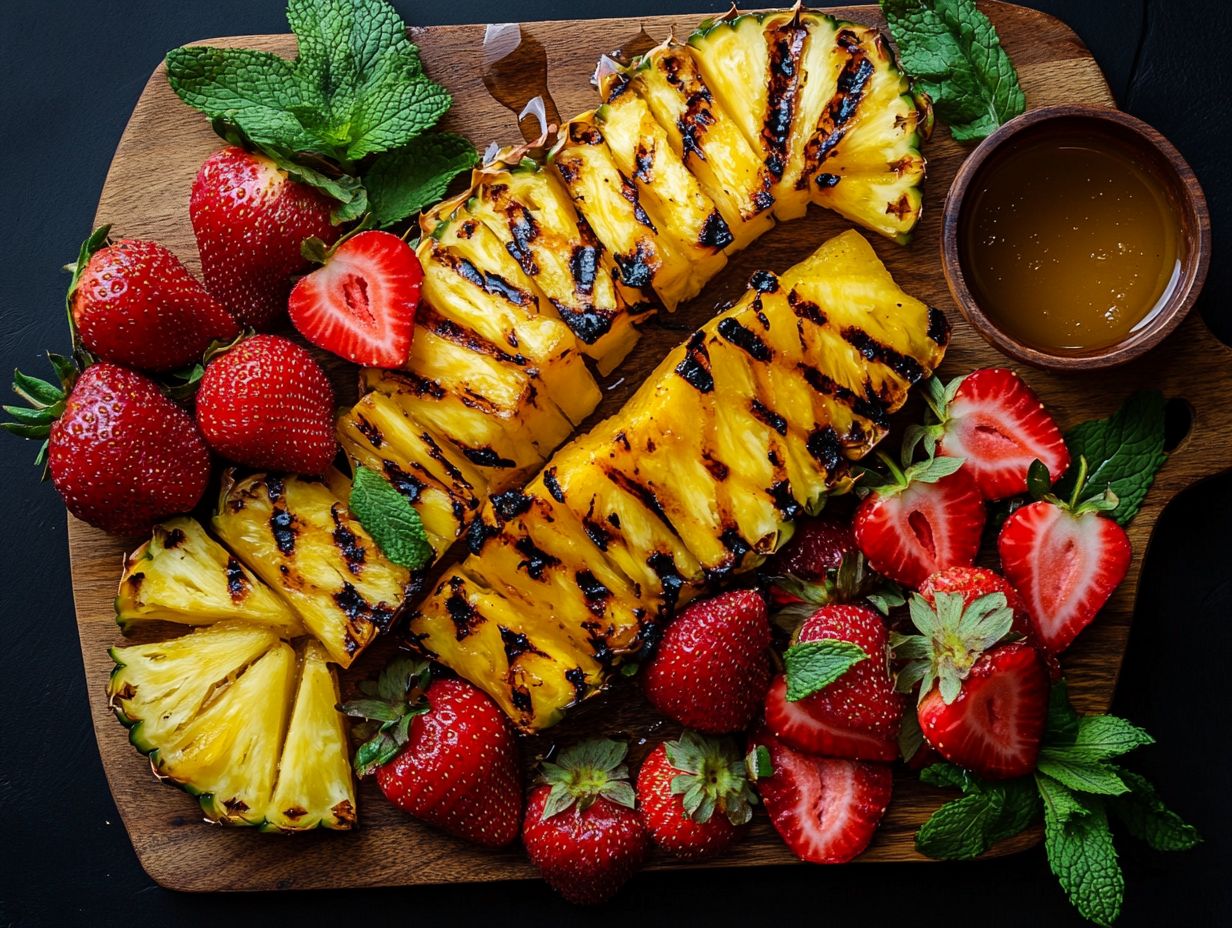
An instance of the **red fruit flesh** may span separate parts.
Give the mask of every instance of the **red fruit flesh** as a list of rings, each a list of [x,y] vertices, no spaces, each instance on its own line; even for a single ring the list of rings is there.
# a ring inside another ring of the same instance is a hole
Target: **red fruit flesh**
[[[642,677],[646,697],[657,710],[685,726],[704,732],[720,734],[744,730],[762,705],[770,678],[769,648],[772,634],[763,600],[753,591],[742,590],[727,593],[689,605],[667,628],[657,650],[645,668]]]
[[[437,680],[427,688],[428,711],[412,720],[406,747],[391,761],[376,769],[376,780],[384,795],[398,808],[449,833],[487,847],[502,847],[517,838],[521,822],[522,786],[516,739],[500,709],[480,690],[459,680]]]
[[[1133,553],[1125,530],[1110,518],[1091,511],[1077,515],[1042,499],[1019,509],[1008,517],[997,540],[1004,573],[1025,599],[1038,640],[1053,654],[1062,652],[1095,617],[1125,576]]]
[[[1013,613],[1013,631],[1025,636],[1032,635],[1032,627],[1027,609],[1022,598],[1009,582],[992,570],[979,567],[950,567],[929,576],[919,587],[919,592],[930,606],[936,607],[935,595],[942,592],[959,594],[965,607],[984,596],[999,592],[1005,596],[1006,603]]]
[[[568,901],[577,904],[596,904],[609,900],[641,866],[649,848],[649,836],[637,811],[599,797],[582,812],[576,804],[546,820],[541,817],[551,787],[540,785],[532,790],[528,799],[523,831],[523,839],[528,855],[545,880]]]
[[[996,501],[1027,491],[1027,472],[1033,460],[1044,462],[1053,481],[1059,478],[1069,466],[1069,455],[1061,432],[1034,392],[1010,369],[991,368],[978,370],[964,378],[948,408],[944,434],[938,444],[938,453],[946,456],[963,458],[983,498]]]
[[[291,179],[272,160],[230,146],[211,155],[200,168],[190,193],[190,217],[199,249],[206,288],[243,324],[264,328],[285,309],[292,276],[308,267],[301,253],[302,243],[312,236],[332,245],[340,231],[329,221],[335,202],[319,191]]]
[[[936,685],[920,702],[917,709],[921,729],[927,742],[948,761],[973,771],[985,779],[1007,779],[1026,775],[1034,771],[1046,720],[1049,683],[1046,669],[1038,653],[1028,644],[1014,643],[995,648],[977,658],[953,703],[946,706]]]
[[[301,279],[290,293],[289,312],[292,323],[308,341],[347,360],[369,367],[396,368],[407,363],[423,271],[413,250],[399,237],[382,231],[366,231],[344,241],[322,267]]]
[[[974,482],[964,467],[934,483],[912,483],[900,492],[888,496],[874,491],[865,498],[857,509],[853,523],[855,539],[872,570],[908,587],[917,588],[929,575],[945,568],[972,564],[978,551],[985,518],[983,502]]]
[[[196,402],[196,419],[211,449],[234,461],[256,468],[321,475],[336,455],[333,428],[334,393],[328,378],[306,349],[280,336],[258,334],[210,361],[201,379]]]
[[[154,241],[120,240],[93,253],[81,275],[71,300],[73,320],[85,349],[103,360],[154,372],[168,371],[200,360],[206,349],[215,341],[231,341],[239,335],[239,326],[221,304],[210,295],[171,251]]]
[[[638,805],[644,822],[655,844],[680,859],[697,861],[716,857],[729,848],[746,831],[746,826],[733,825],[728,816],[717,808],[706,822],[693,821],[685,813],[681,796],[672,794],[672,780],[683,773],[668,761],[665,745],[661,743],[647,756],[638,773],[637,784]]]
[[[76,381],[60,418],[50,426],[48,461],[51,479],[72,515],[108,532],[124,535],[141,534],[163,518],[190,510],[199,502],[210,476],[209,452],[191,417],[160,391],[154,382],[133,371],[103,361],[87,368]]]
[[[829,639],[848,641],[859,645],[869,658],[856,664],[832,684],[797,702],[787,702],[785,677],[779,676],[772,684],[766,702],[766,724],[775,735],[793,748],[811,753],[854,759],[892,761],[898,756],[897,738],[905,705],[904,697],[896,691],[889,667],[886,623],[875,610],[855,605],[832,605],[823,607],[803,623],[796,641],[801,643]]]
[[[769,750],[773,774],[756,782],[757,789],[774,826],[791,851],[803,861],[815,863],[845,863],[855,858],[867,848],[891,799],[893,783],[892,771],[889,765],[818,757],[795,751],[763,728],[753,735],[751,744],[764,746]]]

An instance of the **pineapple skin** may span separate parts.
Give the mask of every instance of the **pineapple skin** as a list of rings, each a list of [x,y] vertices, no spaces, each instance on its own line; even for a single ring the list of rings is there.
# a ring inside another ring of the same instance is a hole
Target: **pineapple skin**
[[[943,357],[950,332],[942,314],[899,289],[864,237],[852,230],[834,238],[781,277],[759,271],[745,296],[672,351],[619,413],[560,450],[526,489],[493,496],[468,534],[469,556],[409,618],[411,643],[490,694],[522,731],[535,731],[557,722],[569,707],[601,690],[618,664],[637,657],[666,616],[717,580],[748,572],[789,539],[793,521],[827,494],[849,488],[847,462],[864,456],[886,433],[889,415],[905,402],[911,385],[931,375]]]

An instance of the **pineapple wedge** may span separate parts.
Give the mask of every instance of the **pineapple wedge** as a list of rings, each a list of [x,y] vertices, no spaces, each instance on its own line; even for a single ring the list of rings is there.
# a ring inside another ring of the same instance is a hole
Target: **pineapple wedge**
[[[557,453],[526,491],[494,496],[467,537],[472,552],[410,619],[411,636],[439,660],[494,696],[523,730],[536,730],[557,721],[569,704],[598,688],[611,667],[637,653],[662,618],[716,577],[749,571],[787,540],[798,513],[815,507],[827,492],[847,489],[846,461],[863,456],[884,433],[887,415],[905,402],[908,387],[940,364],[949,337],[943,316],[899,289],[862,235],[850,231],[831,240],[780,279],[761,271],[753,276],[748,294],[670,353],[621,411]],[[519,623],[518,655],[533,654],[534,679],[525,693],[516,689],[508,622]],[[599,677],[577,692],[562,686],[563,669],[598,661]],[[840,384],[862,384],[859,393]]]
[[[409,571],[388,561],[348,509],[323,483],[303,477],[256,474],[236,481],[231,474],[224,479],[222,496],[212,526],[226,546],[289,602],[309,632],[322,642],[331,660],[346,668],[381,631],[388,629],[402,605],[410,579]]]
[[[287,638],[304,634],[303,626],[288,605],[208,535],[196,520],[189,517],[177,517],[154,527],[151,540],[127,557],[116,600],[116,621],[126,634],[134,624],[157,620],[190,625],[203,625],[230,619],[241,619],[268,627]]]
[[[333,830],[350,829],[356,822],[356,797],[349,759],[350,750],[343,717],[336,707],[341,701],[336,675],[328,663],[328,656],[319,642],[310,641],[305,644],[300,661],[300,677],[278,766],[277,778],[262,828],[269,831],[297,832],[322,827]]]
[[[732,250],[743,249],[773,225],[773,179],[758,149],[753,147],[707,84],[693,49],[671,39],[642,56],[626,71],[633,91],[644,100],[664,131],[672,147],[717,206],[732,235]],[[613,93],[620,85],[609,81],[608,90]]]

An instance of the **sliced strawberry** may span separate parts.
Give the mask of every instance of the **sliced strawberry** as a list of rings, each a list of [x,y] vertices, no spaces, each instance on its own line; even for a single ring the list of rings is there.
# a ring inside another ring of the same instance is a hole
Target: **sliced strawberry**
[[[1006,521],[997,540],[1004,574],[1025,598],[1038,640],[1053,654],[1064,651],[1097,614],[1126,575],[1132,553],[1127,534],[1119,524],[1091,509],[1072,509],[1051,500],[1041,500],[1015,510]]]
[[[936,410],[943,423],[937,447],[940,455],[963,458],[983,498],[990,500],[1002,499],[1026,492],[1028,469],[1034,460],[1041,460],[1054,483],[1069,467],[1070,457],[1060,430],[1037,396],[1015,372],[1001,368],[988,368],[975,371],[947,390]],[[935,387],[932,399],[937,399]]]
[[[1008,779],[1030,774],[1035,768],[1047,714],[1049,680],[1044,664],[1034,648],[1024,643],[1012,643],[993,648],[978,657],[962,682],[959,696],[947,704],[938,685],[933,687],[920,702],[917,710],[921,729],[927,742],[950,762],[973,771],[985,779]]]
[[[893,761],[898,755],[897,737],[904,707],[904,697],[895,690],[888,663],[887,630],[882,616],[870,608],[847,604],[825,605],[802,624],[796,644],[830,639],[856,643],[868,656],[818,691],[795,702],[787,701],[786,676],[779,676],[772,685],[766,701],[765,720],[772,733],[793,748],[815,754],[865,760]]]
[[[414,251],[400,238],[384,231],[366,231],[344,241],[326,259],[324,265],[301,279],[291,292],[288,309],[292,323],[309,342],[351,362],[370,367],[395,368],[405,365],[408,357],[423,273]]]
[[[920,469],[926,464],[936,466],[953,459],[940,458],[892,473],[893,482],[870,492],[857,509],[853,524],[856,541],[873,571],[915,589],[931,574],[949,567],[971,565],[978,551],[986,514],[978,489],[964,466],[929,482],[930,471]]]
[[[892,796],[893,778],[889,765],[812,756],[793,750],[763,727],[752,736],[751,745],[768,750],[772,774],[757,781],[756,786],[773,824],[791,851],[803,861],[815,863],[846,863],[866,849],[878,827]]]

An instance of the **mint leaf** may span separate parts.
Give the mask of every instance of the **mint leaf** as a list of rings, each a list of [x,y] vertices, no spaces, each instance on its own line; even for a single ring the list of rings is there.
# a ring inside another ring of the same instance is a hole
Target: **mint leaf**
[[[1053,816],[1057,821],[1065,822],[1075,815],[1085,815],[1087,810],[1067,787],[1052,778],[1037,772],[1035,776],[1036,787],[1045,809],[1045,814]]]
[[[168,82],[183,101],[213,119],[219,119],[237,126],[253,141],[282,148],[294,152],[311,146],[312,139],[291,109],[301,102],[300,89],[291,63],[270,53],[244,49],[223,49],[200,46],[177,48],[166,55]]]
[[[1187,823],[1162,803],[1153,786],[1145,777],[1128,770],[1121,770],[1121,777],[1131,792],[1107,801],[1109,809],[1126,827],[1133,836],[1159,851],[1175,851],[1191,849],[1202,840],[1196,829]]]
[[[1063,747],[1048,747],[1051,756],[1063,756],[1066,760],[1094,762],[1108,760],[1143,746],[1153,744],[1154,740],[1146,731],[1118,717],[1106,715],[1081,717],[1073,743]]]
[[[1039,818],[1041,805],[1039,795],[1034,782],[1029,776],[1005,782],[993,786],[1004,793],[1004,803],[1000,814],[987,833],[989,846],[999,841],[1020,833]]]
[[[1052,685],[1049,694],[1049,704],[1044,743],[1049,746],[1054,746],[1072,743],[1078,733],[1079,717],[1070,704],[1068,697],[1068,687],[1065,680],[1061,679]]]
[[[917,87],[931,96],[936,114],[950,125],[951,133],[957,142],[983,139],[1003,123],[1025,111],[1026,101],[1014,68],[1001,45],[996,30],[972,0],[882,0],[880,4],[898,47],[900,59]]]
[[[1129,789],[1122,781],[1116,769],[1106,764],[1075,761],[1068,759],[1063,751],[1046,747],[1041,750],[1037,768],[1039,772],[1048,776],[1074,791],[1103,795],[1120,795]]]
[[[939,762],[922,769],[919,773],[919,777],[922,782],[940,788],[956,788],[965,793],[971,791],[976,782],[971,773],[964,769],[947,762]]]
[[[798,643],[789,648],[784,655],[787,683],[786,699],[791,703],[810,696],[839,679],[856,664],[869,658],[868,654],[855,643],[834,639],[825,639]]]
[[[1065,437],[1073,462],[1084,456],[1090,469],[1080,502],[1100,496],[1109,488],[1117,496],[1118,504],[1110,514],[1119,524],[1126,525],[1138,511],[1153,482],[1154,477],[1167,458],[1164,448],[1164,397],[1159,391],[1141,391],[1131,396],[1120,409],[1109,418],[1085,422],[1072,429]],[[1072,494],[1077,470],[1075,464],[1058,483],[1054,491],[1059,498],[1066,499]]]
[[[361,465],[355,472],[348,506],[364,528],[373,538],[387,558],[394,563],[412,570],[418,569],[431,561],[433,553],[418,513],[405,498],[380,474]]]
[[[988,836],[995,826],[1004,808],[1005,796],[1001,790],[993,790],[974,792],[942,805],[916,833],[916,850],[929,857],[946,860],[974,858],[985,851],[990,843]]]
[[[429,133],[417,139],[412,149],[390,152],[377,159],[364,178],[372,211],[379,226],[388,226],[416,213],[442,198],[453,178],[478,164],[478,156],[473,145],[464,137],[450,133]]]
[[[403,62],[387,60],[389,68],[374,79],[356,101],[347,128],[346,159],[357,160],[369,154],[402,147],[434,125],[451,106],[452,98],[444,88],[421,74],[412,74]]]
[[[1062,819],[1051,807],[1045,804],[1045,848],[1050,866],[1071,902],[1082,916],[1100,926],[1110,926],[1119,915],[1124,895],[1124,882],[1102,801],[1088,797],[1083,804],[1087,813]]]

